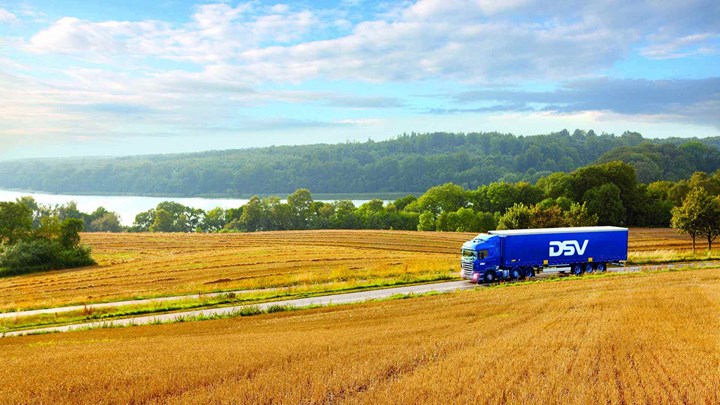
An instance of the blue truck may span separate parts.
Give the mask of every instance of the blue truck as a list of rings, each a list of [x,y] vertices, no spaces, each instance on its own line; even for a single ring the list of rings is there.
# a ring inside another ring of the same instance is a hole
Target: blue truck
[[[608,264],[627,260],[628,228],[604,226],[594,227],[552,228],[513,230],[498,230],[480,234],[462,245],[461,276],[476,283],[483,282],[488,283],[498,280],[510,280],[533,277],[544,269],[550,267],[569,267],[572,274],[579,275],[596,271],[605,272]]]

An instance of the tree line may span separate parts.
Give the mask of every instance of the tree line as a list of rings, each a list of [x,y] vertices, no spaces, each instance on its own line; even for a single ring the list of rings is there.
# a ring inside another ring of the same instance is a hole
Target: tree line
[[[0,162],[0,187],[62,193],[240,197],[244,196],[287,194],[303,187],[318,193],[354,193],[406,192],[417,195],[436,185],[450,182],[471,190],[497,181],[512,183],[523,181],[532,183],[555,172],[569,172],[589,164],[621,160],[635,167],[640,181],[647,183],[659,180],[677,181],[699,171],[711,172],[720,166],[720,155],[714,138],[695,140],[649,140],[632,131],[618,136],[579,130],[563,132],[532,136],[492,133],[452,133],[404,134],[388,141],[321,145],[286,146],[180,154],[110,158],[59,159]]]
[[[254,196],[243,206],[228,209],[218,208],[206,211],[169,201],[162,202],[152,209],[138,214],[132,226],[122,227],[116,214],[101,207],[89,214],[79,211],[75,203],[52,206],[40,204],[30,197],[23,197],[14,202],[0,202],[0,266],[5,272],[71,267],[93,263],[89,248],[81,245],[78,233],[82,231],[128,232],[243,232],[320,229],[390,229],[403,230],[483,232],[487,230],[605,225],[674,227],[692,237],[694,251],[696,238],[701,237],[707,241],[709,250],[720,231],[720,169],[712,174],[697,172],[680,181],[657,181],[647,184],[638,181],[634,167],[624,162],[615,161],[583,167],[569,173],[555,172],[534,182],[493,182],[471,190],[450,182],[430,188],[420,196],[408,195],[391,202],[374,199],[358,206],[348,199],[332,202],[314,201],[309,189],[297,189],[283,200],[276,196]]]
[[[700,188],[713,198],[720,194],[720,170],[711,175],[698,171],[686,179],[675,181],[656,181],[648,184],[638,181],[634,167],[623,162],[615,161],[580,168],[569,173],[557,172],[541,178],[534,183],[499,181],[469,189],[450,182],[430,188],[420,196],[409,195],[390,202],[375,199],[359,206],[348,200],[331,202],[315,201],[309,189],[297,189],[283,200],[276,196],[252,196],[245,205],[229,209],[217,208],[207,211],[168,201],[162,202],[154,208],[136,215],[133,226],[121,227],[118,215],[101,207],[89,214],[81,212],[73,201],[65,205],[45,206],[26,196],[18,200],[32,212],[33,227],[38,227],[45,218],[55,217],[62,221],[69,218],[82,220],[84,230],[112,232],[247,232],[281,230],[326,229],[385,229],[455,231],[485,231],[498,228],[526,228],[593,225],[644,226],[666,227],[671,225],[674,208],[683,206],[687,196]]]

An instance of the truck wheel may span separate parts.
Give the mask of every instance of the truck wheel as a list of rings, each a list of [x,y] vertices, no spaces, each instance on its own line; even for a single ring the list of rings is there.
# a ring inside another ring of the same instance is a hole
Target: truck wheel
[[[598,272],[605,272],[607,269],[606,264],[604,263],[598,263],[596,268]]]
[[[511,270],[511,274],[510,274],[512,279],[515,280],[519,279],[521,276],[521,271],[520,269],[516,267]]]
[[[523,277],[527,279],[534,277],[535,276],[534,269],[531,267],[526,267],[525,270]]]
[[[583,265],[578,263],[571,265],[571,271],[573,275],[580,276],[583,274]]]
[[[585,269],[585,272],[588,273],[593,273],[593,272],[595,269],[593,264],[592,263],[588,263],[584,265]]]
[[[495,273],[492,271],[488,271],[484,273],[483,280],[484,283],[491,283],[495,281]]]

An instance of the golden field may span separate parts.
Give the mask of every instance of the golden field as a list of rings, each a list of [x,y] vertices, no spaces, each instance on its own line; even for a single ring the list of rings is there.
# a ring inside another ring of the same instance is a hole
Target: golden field
[[[504,403],[720,403],[720,270],[634,273],[554,282],[522,284],[425,297],[220,320],[0,339],[0,362],[7,371],[0,392],[3,403]]]
[[[147,297],[234,290],[319,284],[350,281],[369,283],[379,280],[447,279],[456,276],[460,246],[469,236],[464,234],[381,231],[302,231],[234,234],[123,234],[89,233],[82,235],[83,242],[91,246],[99,266],[0,278],[0,311]]]
[[[459,233],[347,230],[331,231],[304,231],[233,234],[117,234],[95,233],[82,234],[83,242],[91,246],[99,266],[0,278],[0,311],[4,311],[149,297],[288,286],[307,286],[341,283],[343,287],[364,286],[380,283],[447,279],[457,276],[460,245],[475,234]],[[690,239],[669,229],[632,229],[630,233],[630,255],[642,259],[664,257],[670,252],[687,252],[690,248]]]

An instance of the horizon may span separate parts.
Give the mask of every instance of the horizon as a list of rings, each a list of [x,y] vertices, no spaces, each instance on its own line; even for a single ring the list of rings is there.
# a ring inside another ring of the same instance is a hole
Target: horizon
[[[403,133],[462,132],[497,132],[529,136],[570,128],[592,128],[598,133],[638,132],[647,138],[720,137],[720,3],[708,0],[629,4],[619,9],[610,0],[553,5],[531,0],[506,2],[425,0],[395,4],[376,1],[308,2],[169,1],[149,4],[136,0],[120,4],[71,1],[30,0],[20,3],[0,2],[0,114],[0,162],[31,158],[110,157],[187,153],[275,146],[392,140]]]

